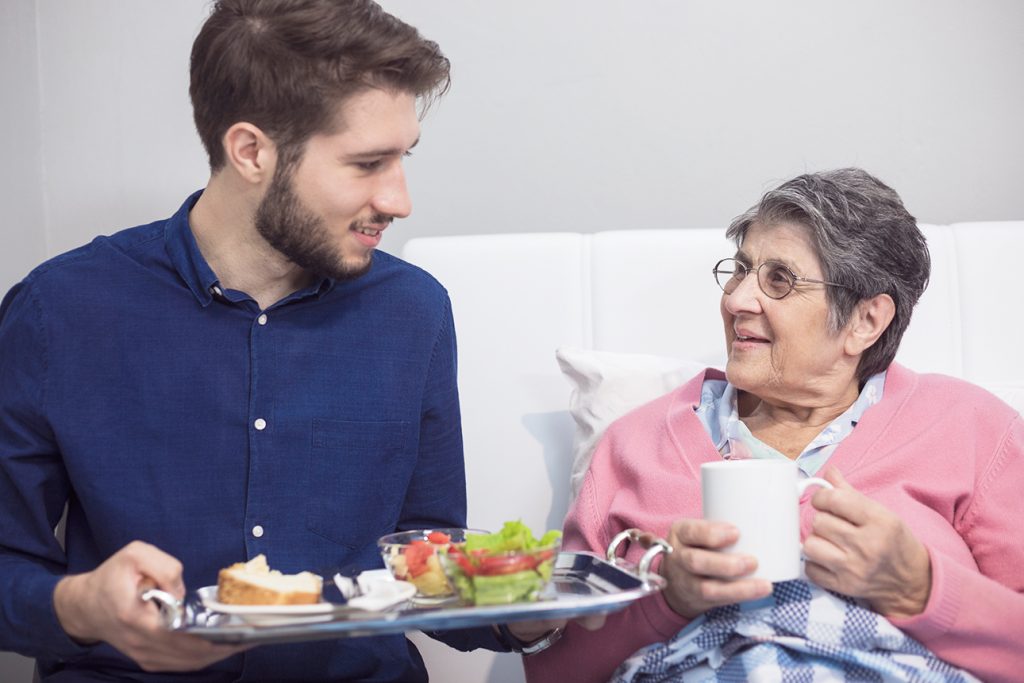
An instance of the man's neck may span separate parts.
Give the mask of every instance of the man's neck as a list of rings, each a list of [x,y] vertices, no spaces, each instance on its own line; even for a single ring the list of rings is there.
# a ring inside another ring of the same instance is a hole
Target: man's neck
[[[312,280],[308,273],[289,261],[265,241],[255,228],[254,219],[258,201],[251,187],[231,187],[232,180],[224,174],[216,174],[189,213],[189,222],[200,252],[218,278],[222,288],[244,292],[255,300],[262,310],[309,284]]]

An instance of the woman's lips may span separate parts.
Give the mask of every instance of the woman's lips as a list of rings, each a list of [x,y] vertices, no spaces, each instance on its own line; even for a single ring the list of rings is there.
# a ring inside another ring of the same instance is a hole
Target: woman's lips
[[[742,332],[736,331],[732,344],[733,348],[743,350],[755,349],[771,343],[768,339],[754,334],[750,331],[744,330]]]
[[[738,327],[734,329],[734,335],[737,340],[768,343],[769,339],[748,328],[742,328]]]

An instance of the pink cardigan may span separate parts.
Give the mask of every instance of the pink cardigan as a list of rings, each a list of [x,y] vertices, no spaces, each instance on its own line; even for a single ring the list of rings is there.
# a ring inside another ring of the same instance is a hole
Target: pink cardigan
[[[953,665],[967,669],[987,682],[1021,680],[1024,670],[1024,425],[1016,411],[979,387],[949,377],[916,374],[893,363],[888,372],[882,401],[870,409],[829,460],[855,488],[904,518],[930,553],[934,581],[929,601],[922,615],[892,622]],[[597,448],[579,496],[565,520],[564,548],[603,552],[613,535],[635,526],[664,536],[675,519],[701,516],[699,464],[721,459],[694,412],[705,376],[722,376],[710,369],[674,391],[626,415],[610,427]],[[602,630],[591,632],[571,623],[563,638],[547,651],[523,659],[529,682],[607,681],[618,665],[640,647],[672,637],[686,622],[657,594],[609,617]],[[813,514],[809,492],[801,502],[802,534],[807,534]],[[635,562],[640,554],[635,547],[629,555]]]

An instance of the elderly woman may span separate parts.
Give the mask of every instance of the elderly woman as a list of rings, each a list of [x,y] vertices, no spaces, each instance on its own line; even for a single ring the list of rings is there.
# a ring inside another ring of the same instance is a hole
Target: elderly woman
[[[617,421],[605,434],[565,524],[564,547],[601,552],[618,532],[635,526],[667,539],[673,550],[660,564],[666,590],[608,618],[604,627],[593,632],[572,623],[558,642],[525,660],[529,681],[686,680],[784,680],[845,678],[853,680],[1020,680],[1024,669],[1024,456],[1024,425],[1015,411],[979,387],[949,377],[916,374],[893,360],[929,274],[930,262],[925,240],[895,191],[859,169],[802,175],[771,191],[727,229],[738,250],[715,264],[728,356],[725,374],[711,370]],[[735,458],[793,459],[805,476],[825,476],[836,488],[818,490],[800,503],[815,510],[801,516],[806,579],[771,584],[751,577],[756,559],[721,552],[738,538],[734,526],[701,520],[700,464]]]

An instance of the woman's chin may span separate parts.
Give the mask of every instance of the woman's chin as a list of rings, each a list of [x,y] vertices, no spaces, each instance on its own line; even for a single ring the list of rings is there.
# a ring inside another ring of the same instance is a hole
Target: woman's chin
[[[764,373],[759,368],[751,367],[752,364],[738,361],[731,359],[726,363],[725,373],[728,382],[741,391],[753,392],[764,383]]]

